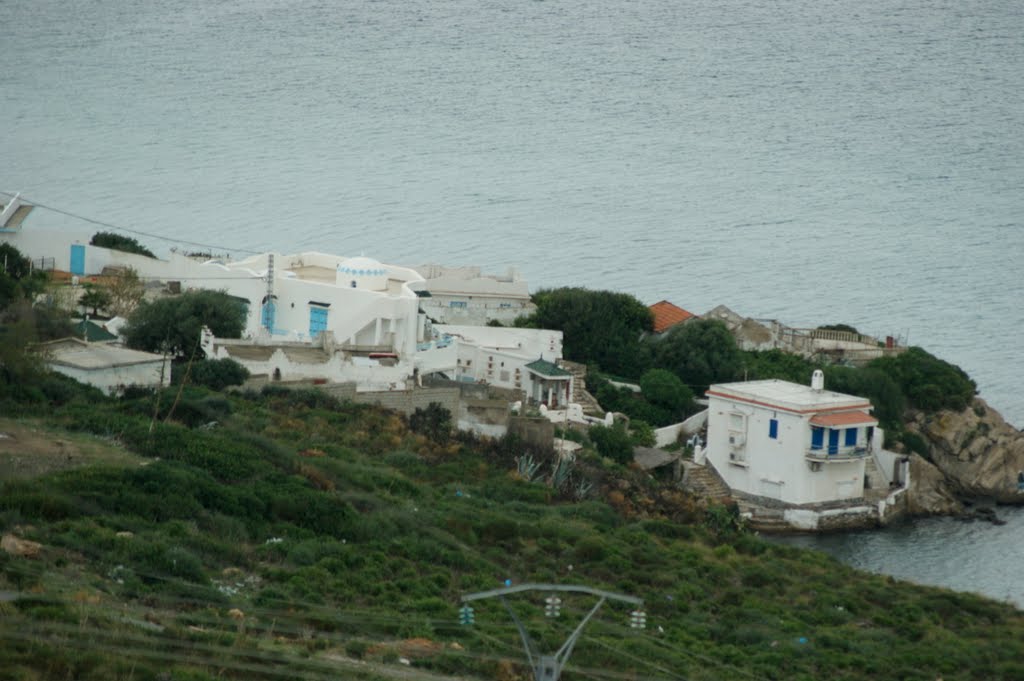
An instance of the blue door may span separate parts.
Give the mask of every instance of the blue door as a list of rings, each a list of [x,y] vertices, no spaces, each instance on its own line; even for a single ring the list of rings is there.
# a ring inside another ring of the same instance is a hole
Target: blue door
[[[812,431],[811,450],[820,450],[823,448],[824,434],[824,429],[820,427],[812,427]]]
[[[261,322],[262,326],[272,333],[274,328],[276,313],[275,305],[272,300],[268,300],[264,305],[262,309]]]
[[[70,264],[70,270],[73,275],[85,275],[85,245],[71,245]]]
[[[309,333],[311,338],[315,338],[321,333],[327,329],[328,309],[320,307],[311,307],[310,312]]]
[[[833,455],[838,453],[839,433],[841,431],[834,429],[829,429],[828,454]]]

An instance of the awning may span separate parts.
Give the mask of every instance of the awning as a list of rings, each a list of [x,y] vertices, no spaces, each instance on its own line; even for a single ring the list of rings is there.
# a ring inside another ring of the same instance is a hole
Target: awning
[[[873,426],[878,424],[878,420],[874,417],[864,412],[857,411],[855,412],[843,412],[837,413],[819,414],[812,417],[810,423],[815,426],[830,427],[849,427],[857,425],[868,425]]]

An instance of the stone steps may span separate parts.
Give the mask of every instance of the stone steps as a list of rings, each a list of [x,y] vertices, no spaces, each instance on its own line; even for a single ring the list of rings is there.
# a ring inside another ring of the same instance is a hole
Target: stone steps
[[[586,390],[586,377],[587,369],[586,365],[561,359],[556,362],[560,367],[569,372],[573,377],[572,382],[573,401],[581,405],[585,414],[598,417],[603,417],[605,412],[600,406],[597,400]]]
[[[713,467],[687,463],[683,486],[694,494],[703,498],[712,503],[719,503],[732,498],[731,491]]]

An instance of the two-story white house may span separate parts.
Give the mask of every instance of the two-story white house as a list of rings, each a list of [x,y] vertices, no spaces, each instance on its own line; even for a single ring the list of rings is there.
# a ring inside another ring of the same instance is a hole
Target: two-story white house
[[[482,382],[499,387],[522,391],[528,400],[554,408],[563,408],[572,401],[572,375],[555,364],[562,356],[562,331],[506,327],[435,325],[434,329],[457,346],[456,366],[449,372],[457,381]]]
[[[882,433],[870,411],[872,406],[867,399],[825,390],[823,374],[816,370],[810,386],[779,380],[765,380],[711,385],[707,393],[709,401],[707,442],[707,458],[735,494],[769,499],[793,506],[857,499],[864,495],[865,459],[881,445]]]

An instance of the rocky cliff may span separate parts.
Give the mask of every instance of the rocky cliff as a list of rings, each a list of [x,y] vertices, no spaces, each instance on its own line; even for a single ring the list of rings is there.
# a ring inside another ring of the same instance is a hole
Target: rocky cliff
[[[955,513],[962,509],[962,502],[982,498],[1004,503],[1024,504],[1024,492],[1018,492],[1018,474],[1024,470],[1024,433],[1005,422],[1001,415],[977,397],[970,407],[961,412],[943,411],[928,415],[921,412],[908,414],[907,430],[921,436],[928,445],[928,461],[914,454],[911,460],[911,478],[913,491],[910,501],[911,511],[918,513]]]

